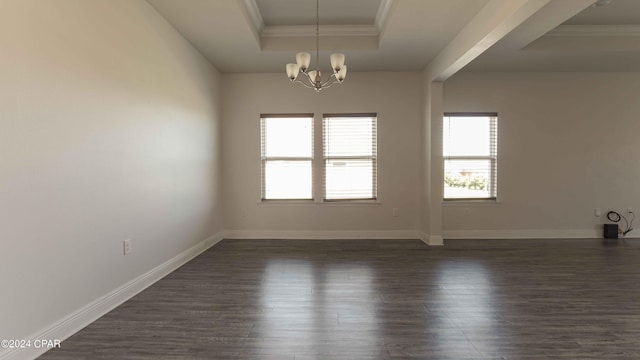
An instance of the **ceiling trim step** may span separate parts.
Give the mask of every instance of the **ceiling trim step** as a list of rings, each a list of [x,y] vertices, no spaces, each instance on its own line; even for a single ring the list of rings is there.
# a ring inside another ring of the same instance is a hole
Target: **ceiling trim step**
[[[587,37],[604,36],[640,36],[640,25],[561,25],[544,35],[547,36],[578,37],[582,37],[589,36]]]

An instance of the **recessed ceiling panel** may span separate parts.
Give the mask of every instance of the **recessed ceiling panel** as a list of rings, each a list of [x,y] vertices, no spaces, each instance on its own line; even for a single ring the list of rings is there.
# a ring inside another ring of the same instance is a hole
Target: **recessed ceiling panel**
[[[320,24],[331,25],[373,25],[382,0],[319,0],[319,8]],[[316,23],[316,0],[255,0],[264,22],[265,26],[312,25]]]

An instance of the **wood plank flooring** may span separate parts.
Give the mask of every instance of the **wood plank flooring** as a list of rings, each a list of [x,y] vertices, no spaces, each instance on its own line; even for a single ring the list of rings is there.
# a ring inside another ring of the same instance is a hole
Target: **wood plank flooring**
[[[369,359],[640,359],[640,242],[628,240],[605,246],[601,240],[507,240],[447,241],[445,247],[429,247],[416,240],[346,240],[332,241],[272,240],[225,240],[62,343],[62,347],[46,353],[40,359],[276,359],[280,360]]]

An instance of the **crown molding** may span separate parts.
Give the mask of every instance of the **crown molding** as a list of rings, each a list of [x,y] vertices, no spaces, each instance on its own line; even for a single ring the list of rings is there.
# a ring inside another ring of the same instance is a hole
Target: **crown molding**
[[[257,33],[260,34],[263,30],[265,26],[264,21],[262,17],[259,9],[255,0],[244,0],[243,3],[246,10]]]
[[[546,34],[545,36],[556,37],[587,37],[610,36],[640,36],[640,25],[560,25]]]
[[[325,37],[329,36],[334,37],[365,37],[378,36],[379,32],[375,26],[371,25],[321,25],[319,37]],[[297,26],[265,26],[261,33],[261,38],[295,37],[315,37],[316,31],[315,25],[301,25]]]
[[[393,4],[393,0],[381,0],[379,8],[375,18],[374,25],[380,34],[383,30],[388,18],[392,4]]]
[[[321,27],[319,37],[323,39],[320,45],[321,50],[343,51],[346,50],[374,50],[378,48],[379,41],[378,30],[372,25],[325,25]],[[309,45],[315,43],[316,31],[315,26],[300,25],[302,26],[265,26],[260,36],[261,49],[269,51],[288,51],[310,49]]]

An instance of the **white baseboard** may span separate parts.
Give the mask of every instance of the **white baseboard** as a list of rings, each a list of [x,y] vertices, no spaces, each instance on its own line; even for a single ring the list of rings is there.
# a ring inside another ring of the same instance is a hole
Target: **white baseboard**
[[[290,239],[313,240],[348,239],[419,239],[420,237],[418,232],[414,230],[388,230],[372,231],[368,230],[358,231],[305,231],[307,230],[294,231],[282,230],[284,231],[262,230],[228,230],[224,232],[224,238],[229,239]]]
[[[624,238],[640,238],[640,229],[634,229],[625,235]]]
[[[221,232],[204,240],[174,257],[143,274],[96,300],[25,339],[55,339],[64,340],[139,293],[148,287],[188,262],[223,239]],[[0,349],[0,360],[11,360],[34,359],[50,349],[30,347],[23,349]]]
[[[442,236],[436,235],[430,235],[424,232],[421,232],[421,236],[420,239],[426,244],[430,246],[442,246],[444,245],[443,238]]]
[[[552,238],[565,239],[591,239],[602,238],[602,230],[595,229],[547,229],[525,230],[455,230],[443,231],[443,235],[444,239],[548,239]]]

